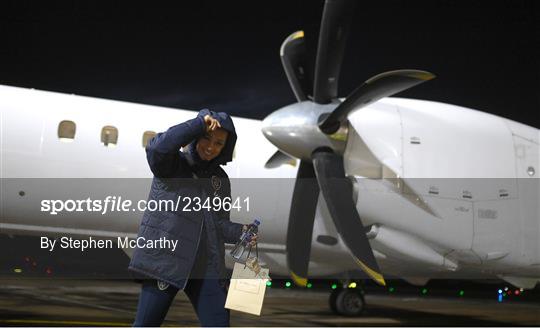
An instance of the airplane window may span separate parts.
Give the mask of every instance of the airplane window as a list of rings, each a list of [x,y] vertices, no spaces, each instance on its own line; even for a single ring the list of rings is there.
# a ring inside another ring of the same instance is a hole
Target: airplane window
[[[102,128],[101,137],[101,142],[107,147],[115,147],[117,143],[118,139],[118,129],[112,126],[105,126]]]
[[[59,123],[58,128],[58,138],[63,142],[72,142],[74,139],[76,131],[76,124],[72,121],[68,120],[64,120]]]
[[[146,131],[143,133],[142,144],[143,148],[145,148],[148,143],[156,134],[156,132],[152,131]]]

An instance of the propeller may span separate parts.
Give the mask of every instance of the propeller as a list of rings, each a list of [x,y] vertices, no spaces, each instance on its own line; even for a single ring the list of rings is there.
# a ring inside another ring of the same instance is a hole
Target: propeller
[[[303,31],[297,31],[288,36],[282,44],[280,50],[280,55],[283,66],[289,82],[297,100],[299,102],[307,100],[308,94],[311,94],[311,82],[308,77],[307,50]]]
[[[398,93],[435,77],[429,72],[417,70],[399,70],[382,73],[367,80],[357,88],[342,102],[338,99],[338,80],[346,42],[355,4],[355,0],[326,0],[319,37],[313,80],[311,77],[306,44],[303,31],[293,33],[283,42],[280,53],[283,65],[290,84],[299,103],[289,105],[270,114],[263,121],[263,134],[279,149],[268,162],[266,167],[276,167],[285,162],[287,157],[300,158],[300,165],[295,183],[290,212],[286,241],[288,267],[296,284],[306,287],[308,274],[313,229],[318,199],[321,192],[336,229],[357,265],[378,284],[385,285],[385,281],[374,255],[353,198],[353,186],[345,171],[343,154],[347,140],[345,129],[349,114],[381,99]],[[308,95],[314,95],[311,102]]]
[[[355,203],[353,199],[353,188],[351,180],[346,177],[343,162],[343,157],[330,151],[323,150],[313,153],[313,162],[319,186],[322,191],[327,206],[337,230],[344,242],[351,252],[355,261],[361,268],[366,273],[379,284],[385,285],[384,279],[381,273],[366,235],[364,227],[357,212]]]
[[[346,120],[348,114],[355,109],[366,106],[383,98],[403,91],[423,82],[433,79],[436,76],[429,72],[417,70],[396,70],[382,73],[371,78],[366,81],[352,92],[338,107],[319,124],[321,131],[327,134],[331,134],[337,131],[341,123]]]
[[[339,75],[345,48],[356,0],[326,0],[323,13],[319,38],[315,68],[314,93],[314,102],[322,104],[328,103],[337,97],[338,83]]]
[[[319,187],[317,183],[314,169],[312,164],[307,161],[301,161],[295,183],[289,219],[289,223],[291,220],[295,223],[288,225],[286,244],[287,246],[287,263],[292,277],[296,284],[303,286],[307,286],[307,279],[309,258],[316,207],[314,204],[316,204],[319,196]]]

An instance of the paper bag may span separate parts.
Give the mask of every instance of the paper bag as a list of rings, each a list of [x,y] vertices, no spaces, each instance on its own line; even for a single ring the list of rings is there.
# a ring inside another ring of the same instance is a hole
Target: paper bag
[[[266,287],[266,282],[269,280],[260,277],[269,277],[269,270],[267,269],[261,268],[258,274],[243,264],[235,263],[226,301],[225,308],[256,315],[260,315],[262,308]]]

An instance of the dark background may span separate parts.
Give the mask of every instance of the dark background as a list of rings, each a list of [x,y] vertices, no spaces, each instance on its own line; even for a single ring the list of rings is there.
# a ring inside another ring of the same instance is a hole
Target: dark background
[[[307,0],[269,1],[199,1],[167,3],[103,1],[64,1],[58,2],[2,1],[0,5],[0,84],[32,88],[194,110],[205,107],[241,116],[261,119],[274,110],[295,101],[281,66],[279,48],[283,40],[294,31],[303,29],[310,35],[317,33],[322,12],[322,1]],[[413,68],[429,70],[439,76],[435,80],[404,92],[400,96],[445,102],[482,110],[540,128],[540,88],[538,2],[534,0],[450,1],[383,0],[358,2],[342,70],[339,95],[345,96],[364,80],[383,71],[402,68]]]

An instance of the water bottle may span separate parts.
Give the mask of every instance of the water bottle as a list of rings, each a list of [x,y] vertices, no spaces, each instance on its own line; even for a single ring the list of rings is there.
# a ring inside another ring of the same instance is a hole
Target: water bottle
[[[258,230],[258,226],[260,225],[260,220],[255,219],[253,223],[249,225],[247,230],[243,232],[238,241],[233,248],[230,253],[233,258],[237,261],[239,261],[244,253],[248,247],[251,240]]]

